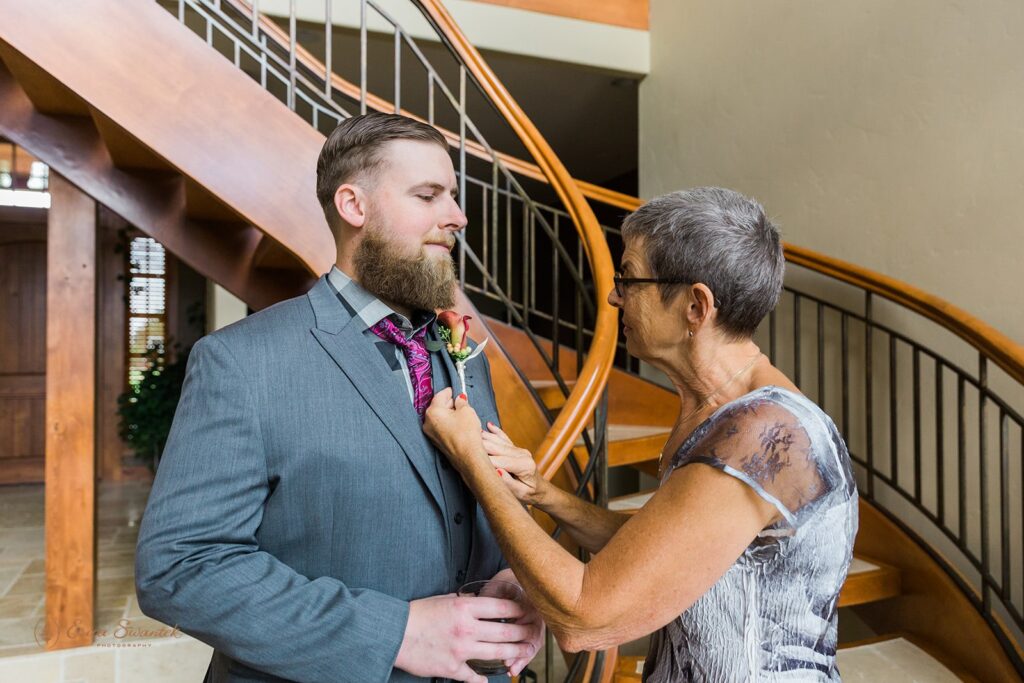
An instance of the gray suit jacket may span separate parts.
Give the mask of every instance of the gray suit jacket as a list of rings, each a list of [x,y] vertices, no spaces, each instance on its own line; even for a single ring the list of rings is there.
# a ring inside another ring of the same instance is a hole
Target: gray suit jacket
[[[442,485],[441,456],[424,436],[406,389],[322,277],[307,295],[280,303],[200,340],[191,353],[182,397],[142,522],[136,560],[136,591],[142,611],[215,647],[207,681],[373,682],[418,680],[393,666],[406,626],[409,600],[453,592],[461,579],[489,578],[504,566],[484,514],[473,504],[474,528],[467,574],[455,568],[450,545],[452,519]],[[482,355],[466,366],[472,401],[483,421],[498,421],[487,361]],[[435,353],[434,389],[450,386],[456,372],[446,353]]]

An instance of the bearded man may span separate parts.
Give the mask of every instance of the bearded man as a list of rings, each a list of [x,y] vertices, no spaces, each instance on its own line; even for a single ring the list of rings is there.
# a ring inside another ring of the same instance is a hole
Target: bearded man
[[[445,678],[484,682],[465,661],[503,659],[516,674],[539,648],[542,626],[532,608],[506,599],[453,596],[461,583],[494,577],[513,581],[482,513],[455,470],[422,434],[422,415],[433,394],[454,384],[456,373],[448,354],[427,352],[427,339],[437,341],[435,311],[453,306],[456,281],[451,249],[467,222],[456,198],[457,180],[444,137],[434,128],[401,116],[373,114],[348,119],[328,137],[317,164],[317,194],[337,243],[337,263],[306,295],[276,305],[202,339],[191,352],[184,389],[142,523],[136,560],[136,588],[143,612],[214,646],[206,681],[320,681],[361,683]],[[483,419],[498,422],[489,369],[483,356],[466,369],[475,407]]]

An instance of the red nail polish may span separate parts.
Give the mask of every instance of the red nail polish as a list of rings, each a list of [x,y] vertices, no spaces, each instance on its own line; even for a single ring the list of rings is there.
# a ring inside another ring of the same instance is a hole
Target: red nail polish
[[[497,469],[497,473],[502,477],[504,476],[504,473],[502,469]]]
[[[466,394],[462,393],[457,397],[463,400],[467,400],[468,398]]]

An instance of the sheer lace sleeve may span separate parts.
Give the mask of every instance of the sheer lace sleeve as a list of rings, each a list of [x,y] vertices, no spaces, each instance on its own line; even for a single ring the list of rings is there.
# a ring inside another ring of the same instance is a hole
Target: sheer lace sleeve
[[[677,455],[672,469],[696,463],[709,465],[745,482],[762,498],[777,509],[789,527],[797,529],[802,518],[801,512],[810,504],[828,493],[827,479],[820,470],[816,446],[802,420],[782,403],[763,396],[755,395],[741,399],[723,408],[693,434]]]

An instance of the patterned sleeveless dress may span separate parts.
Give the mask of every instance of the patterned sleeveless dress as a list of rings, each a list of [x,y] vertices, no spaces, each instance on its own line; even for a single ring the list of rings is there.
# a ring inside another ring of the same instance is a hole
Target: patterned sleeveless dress
[[[858,524],[858,496],[847,449],[832,420],[806,397],[775,386],[763,387],[719,408],[686,439],[667,467],[661,483],[676,469],[700,462],[739,479],[780,512],[781,520],[764,529],[713,587],[677,619],[653,634],[642,678],[651,683],[761,681],[840,681],[835,659],[837,635],[837,603],[852,557],[852,547]]]

